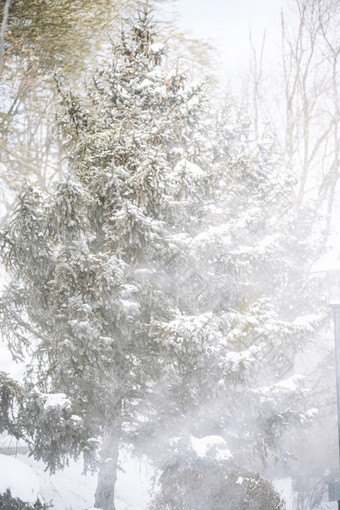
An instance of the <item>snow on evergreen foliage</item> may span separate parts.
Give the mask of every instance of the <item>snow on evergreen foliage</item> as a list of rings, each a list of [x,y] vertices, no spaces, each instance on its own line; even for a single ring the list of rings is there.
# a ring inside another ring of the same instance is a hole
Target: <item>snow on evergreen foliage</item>
[[[13,420],[17,409],[21,407],[24,396],[24,392],[22,386],[16,381],[11,378],[4,372],[0,371],[0,433],[6,431],[18,438],[20,437],[20,432]]]
[[[15,426],[17,431],[24,431],[35,457],[43,459],[52,472],[65,466],[69,458],[84,455],[85,467],[98,468],[105,485],[108,471],[114,486],[118,447],[120,440],[149,445],[160,435],[165,442],[178,431],[188,430],[198,437],[208,432],[225,436],[240,466],[256,465],[266,457],[268,446],[286,458],[280,447],[280,437],[291,424],[310,420],[308,395],[300,379],[289,389],[277,383],[290,375],[296,354],[321,326],[324,317],[318,315],[319,303],[308,298],[316,291],[308,277],[308,267],[316,252],[312,235],[313,211],[293,211],[290,201],[291,182],[268,151],[249,142],[246,126],[230,121],[231,107],[220,112],[218,120],[202,121],[207,114],[201,88],[190,88],[176,69],[169,73],[160,67],[164,47],[155,44],[150,14],[141,12],[138,20],[113,48],[113,61],[89,79],[81,96],[65,89],[56,78],[62,104],[58,121],[70,163],[68,175],[50,195],[35,187],[24,190],[1,237],[3,260],[14,277],[1,298],[2,325],[15,356],[30,352],[25,391]],[[97,500],[97,507],[113,508],[112,502]],[[64,394],[64,400],[51,401],[50,394]],[[299,315],[310,316],[310,320],[296,321]],[[101,464],[97,452],[102,441]],[[104,492],[99,484],[98,497]]]
[[[278,494],[268,482],[255,473],[238,469],[232,469],[225,463],[217,463],[210,459],[196,459],[184,464],[174,463],[167,466],[161,478],[160,488],[149,507],[150,510],[204,510],[208,509],[221,510],[237,510],[251,508],[255,510],[285,510],[285,505]]]
[[[11,493],[8,489],[4,494],[0,494],[0,508],[3,510],[46,510],[52,507],[52,505],[43,504],[38,500],[32,505],[17,498],[12,497]]]

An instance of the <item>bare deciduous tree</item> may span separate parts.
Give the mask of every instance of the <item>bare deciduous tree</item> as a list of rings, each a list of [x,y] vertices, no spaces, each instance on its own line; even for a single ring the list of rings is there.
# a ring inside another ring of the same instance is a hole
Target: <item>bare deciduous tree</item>
[[[291,12],[281,11],[281,71],[275,81],[274,94],[261,94],[261,90],[265,85],[262,60],[256,53],[254,45],[252,45],[251,91],[255,136],[259,137],[259,126],[270,124],[272,133],[285,166],[291,170],[296,179],[296,183],[292,191],[294,201],[298,206],[311,198],[318,201],[320,207],[325,213],[326,231],[330,228],[338,178],[339,148],[339,63],[340,41],[336,28],[340,15],[340,4],[334,0],[293,0]],[[263,45],[259,55],[263,55]]]

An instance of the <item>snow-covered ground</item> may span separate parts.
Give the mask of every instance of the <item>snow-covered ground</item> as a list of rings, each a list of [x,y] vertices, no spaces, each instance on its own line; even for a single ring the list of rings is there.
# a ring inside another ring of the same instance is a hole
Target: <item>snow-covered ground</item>
[[[95,490],[97,481],[96,475],[82,475],[82,462],[72,462],[68,468],[55,474],[51,475],[44,470],[44,464],[25,455],[19,455],[15,458],[0,454],[0,492],[4,492],[9,487],[13,496],[29,502],[35,502],[39,493],[45,502],[53,502],[53,510],[87,510],[93,507]],[[152,486],[151,479],[153,472],[151,467],[147,462],[138,460],[132,457],[126,449],[120,453],[121,468],[118,473],[116,500],[116,510],[145,510],[150,500],[150,493]]]
[[[51,475],[44,470],[44,464],[24,455],[19,455],[15,458],[0,454],[0,492],[4,492],[7,488],[11,489],[12,495],[29,502],[34,502],[39,494],[45,502],[53,502],[53,510],[93,510],[94,496],[97,480],[96,475],[82,475],[82,462],[71,462],[69,467],[64,470]],[[121,468],[118,473],[116,492],[116,510],[146,510],[152,493],[154,471],[145,459],[137,459],[130,454],[128,450],[123,450],[120,455],[120,462]],[[275,488],[286,501],[286,510],[294,510],[291,478],[274,480],[273,484]],[[199,446],[200,454],[207,445],[218,444],[214,435],[196,441],[195,446]],[[317,508],[323,510],[335,510],[339,507],[336,502],[325,502]]]
[[[33,470],[22,462],[15,458],[3,455],[0,454],[0,493],[4,493],[8,489],[10,490],[13,496],[21,499],[26,502],[33,503],[36,501],[39,493],[39,481]]]

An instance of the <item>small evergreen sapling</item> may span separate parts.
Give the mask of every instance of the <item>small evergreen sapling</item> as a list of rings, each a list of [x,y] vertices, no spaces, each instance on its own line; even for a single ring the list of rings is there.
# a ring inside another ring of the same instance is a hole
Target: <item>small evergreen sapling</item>
[[[283,501],[268,481],[264,480],[259,474],[241,469],[224,465],[212,459],[196,459],[190,462],[171,464],[167,466],[160,479],[160,488],[156,493],[148,510],[246,510],[250,508],[254,510],[285,510],[285,505]]]
[[[1,510],[48,510],[53,505],[41,503],[38,499],[34,504],[30,504],[23,501],[18,498],[12,497],[10,490],[6,490],[5,494],[0,494],[0,506]]]

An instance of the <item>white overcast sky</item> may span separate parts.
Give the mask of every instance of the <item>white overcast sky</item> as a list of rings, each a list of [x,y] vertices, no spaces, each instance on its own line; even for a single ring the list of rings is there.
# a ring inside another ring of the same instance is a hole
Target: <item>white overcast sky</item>
[[[225,72],[232,68],[236,68],[240,65],[247,65],[250,49],[249,38],[250,32],[257,47],[260,47],[264,31],[266,30],[266,47],[265,58],[272,59],[280,40],[280,12],[285,0],[174,0],[173,2],[165,3],[163,9],[170,15],[177,14],[177,23],[180,28],[191,33],[198,38],[208,39],[216,45],[220,52],[225,68]]]

